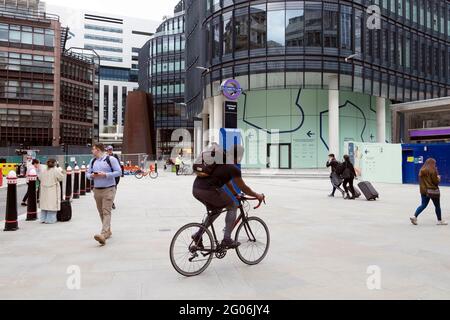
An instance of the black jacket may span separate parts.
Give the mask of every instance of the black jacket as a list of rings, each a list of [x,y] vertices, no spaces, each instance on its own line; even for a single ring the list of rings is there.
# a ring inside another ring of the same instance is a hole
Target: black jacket
[[[326,166],[327,168],[331,167],[331,172],[332,174],[337,172],[338,166],[339,166],[339,162],[335,159],[331,159],[333,160],[327,162]]]
[[[343,163],[343,167],[344,169],[342,175],[343,178],[346,179],[354,179],[357,175],[354,167],[352,163],[348,161],[347,163],[347,161]]]

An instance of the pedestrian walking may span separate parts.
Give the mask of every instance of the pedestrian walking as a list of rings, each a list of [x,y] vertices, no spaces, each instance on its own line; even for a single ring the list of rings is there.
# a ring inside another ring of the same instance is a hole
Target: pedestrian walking
[[[115,179],[121,175],[121,168],[119,163],[116,158],[105,154],[105,148],[103,144],[95,144],[92,149],[92,153],[94,157],[91,161],[87,174],[87,178],[91,180],[93,185],[94,196],[99,214],[102,224],[102,229],[100,234],[96,234],[93,238],[103,246],[112,235],[111,228],[111,213],[116,193],[116,181]]]
[[[421,200],[421,205],[417,209],[414,217],[410,218],[412,225],[418,225],[418,218],[421,213],[427,208],[430,201],[431,200],[435,206],[435,210],[438,222],[437,221],[437,225],[442,226],[448,225],[448,223],[442,220],[441,208],[440,203],[440,192],[439,185],[441,181],[436,164],[436,160],[432,158],[428,158],[422,167],[419,173],[419,177]]]
[[[176,175],[179,176],[180,174],[180,168],[182,164],[182,158],[181,154],[179,154],[176,159],[175,161]]]
[[[339,190],[341,192],[343,199],[345,196],[345,192],[340,186],[342,185],[343,181],[342,179],[337,172],[340,164],[336,159],[335,155],[334,154],[330,154],[326,166],[327,168],[331,168],[330,180],[333,188],[332,193],[328,196],[330,197],[334,197],[335,195],[336,190]]]
[[[356,199],[356,193],[354,187],[354,180],[357,176],[355,169],[348,155],[344,155],[344,161],[341,165],[341,168],[337,171],[342,172],[342,178],[344,179],[343,184],[346,195],[345,199],[348,200],[352,200]]]
[[[64,177],[62,169],[56,166],[56,160],[52,159],[49,159],[46,164],[46,167],[41,169],[38,175],[40,182],[41,194],[40,205],[41,212],[40,219],[42,223],[47,224],[53,224],[57,222],[57,212],[61,210],[61,192],[62,192],[60,184]]]
[[[106,149],[108,156],[116,158],[121,168],[121,176],[115,178],[116,184],[116,191],[119,184],[121,177],[125,176],[124,175],[124,167],[121,163],[120,159],[118,155],[114,153],[114,149],[113,146],[108,146]],[[116,206],[114,202],[112,208],[114,211],[116,208]]]
[[[29,172],[31,168],[34,168],[39,177],[40,166],[40,162],[38,159],[34,159],[28,163],[28,167],[26,171]],[[27,191],[22,200],[21,206],[27,207],[27,201],[29,196],[28,192],[28,188]],[[40,199],[39,184],[40,186],[39,178],[36,182],[37,201],[39,204]]]

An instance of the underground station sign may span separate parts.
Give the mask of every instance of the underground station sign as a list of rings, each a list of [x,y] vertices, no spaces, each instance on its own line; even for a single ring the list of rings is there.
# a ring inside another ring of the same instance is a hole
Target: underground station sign
[[[239,98],[243,91],[240,84],[237,80],[233,79],[229,79],[224,81],[223,81],[220,87],[220,90],[225,97],[226,98],[233,101],[237,100]]]

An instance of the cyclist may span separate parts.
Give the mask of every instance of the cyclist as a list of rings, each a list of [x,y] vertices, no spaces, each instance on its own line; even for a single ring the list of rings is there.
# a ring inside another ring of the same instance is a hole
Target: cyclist
[[[237,212],[238,206],[234,200],[229,196],[223,188],[226,185],[235,197],[240,198],[232,183],[233,182],[238,186],[241,191],[247,195],[255,197],[260,201],[264,200],[264,195],[255,192],[243,182],[241,171],[237,164],[241,163],[245,149],[237,144],[233,149],[228,151],[226,164],[216,164],[211,174],[205,177],[198,176],[194,181],[193,190],[193,196],[199,201],[205,205],[211,214],[206,218],[205,227],[207,228],[217,219],[218,215],[223,209],[227,209],[225,221],[226,224],[222,246],[229,249],[234,249],[239,247],[240,243],[231,239],[231,235],[237,216]],[[202,239],[203,232],[200,230],[191,237],[196,242],[196,246],[200,248],[203,246]],[[231,156],[229,152],[234,152]]]

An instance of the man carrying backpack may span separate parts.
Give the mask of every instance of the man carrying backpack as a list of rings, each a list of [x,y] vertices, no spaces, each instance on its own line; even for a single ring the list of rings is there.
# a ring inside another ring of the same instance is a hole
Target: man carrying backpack
[[[116,178],[121,176],[122,172],[120,165],[116,158],[105,154],[105,148],[103,144],[95,144],[92,149],[93,158],[90,163],[89,169],[86,175],[92,181],[94,189],[94,196],[99,214],[102,222],[102,229],[101,233],[94,236],[94,239],[102,245],[106,245],[106,240],[112,236],[111,227],[111,213],[116,191]]]
[[[244,152],[244,147],[236,145],[229,152],[224,160],[222,149],[215,145],[206,151],[194,163],[194,171],[198,174],[193,186],[193,196],[199,201],[205,205],[211,214],[206,218],[205,225],[207,229],[215,220],[219,216],[216,214],[220,212],[224,209],[227,209],[227,214],[225,219],[226,225],[222,246],[231,249],[239,247],[240,243],[232,240],[231,235],[237,216],[237,212],[238,206],[235,202],[226,192],[223,188],[226,185],[235,197],[239,197],[232,183],[233,182],[237,185],[244,194],[254,197],[261,201],[264,199],[264,195],[255,192],[249,187],[245,183],[242,178],[241,169],[236,165],[241,163]],[[201,229],[197,234],[193,235],[193,239],[198,247],[203,246]]]
[[[114,150],[112,146],[108,146],[106,149],[108,156],[113,157],[119,162],[119,164],[121,163],[119,158],[118,155],[113,153],[113,149]],[[117,177],[116,178],[116,190],[118,186],[120,181],[120,178],[124,176],[124,167],[125,166],[121,165],[121,176]],[[115,210],[116,208],[115,203],[113,203],[112,209]]]

